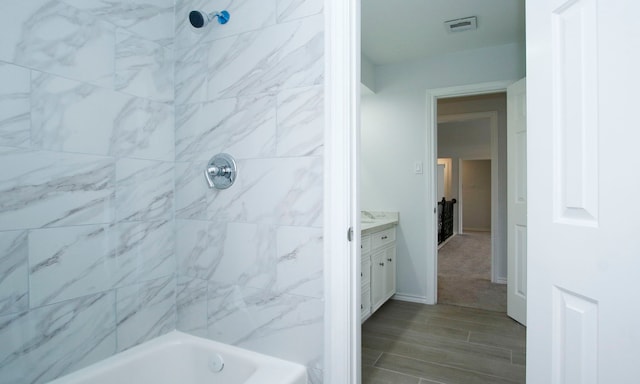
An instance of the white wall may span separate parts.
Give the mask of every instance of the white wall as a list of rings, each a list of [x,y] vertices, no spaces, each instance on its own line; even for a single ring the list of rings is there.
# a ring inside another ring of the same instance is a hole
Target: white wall
[[[361,84],[368,89],[369,93],[375,93],[376,89],[375,82],[375,66],[365,55],[361,55]]]
[[[400,221],[398,232],[398,293],[418,299],[426,298],[426,281],[427,258],[436,257],[427,251],[425,239],[427,218],[431,218],[433,205],[425,199],[427,183],[423,174],[418,175],[413,172],[415,161],[425,162],[426,96],[427,89],[504,80],[515,80],[524,76],[524,47],[516,44],[498,46],[455,53],[398,64],[376,67],[376,94],[362,97],[361,182],[361,209],[400,211]]]
[[[439,123],[437,136],[438,142],[438,157],[443,158],[455,157],[462,158],[475,158],[479,159],[491,157],[491,130],[489,117],[474,120]],[[439,103],[440,109],[443,103]]]

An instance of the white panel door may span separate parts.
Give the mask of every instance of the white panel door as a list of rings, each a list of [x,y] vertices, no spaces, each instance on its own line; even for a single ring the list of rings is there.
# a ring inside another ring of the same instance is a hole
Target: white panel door
[[[507,161],[508,165],[507,186],[507,210],[508,214],[507,227],[507,237],[508,241],[507,254],[508,263],[507,288],[507,315],[526,326],[526,319],[527,231],[527,198],[526,129],[526,80],[523,79],[507,87]]]
[[[640,35],[637,18],[640,13],[640,0],[526,0],[527,46],[527,127],[528,214],[527,355],[527,384],[613,384],[640,383],[640,198],[634,193],[640,190],[640,130],[637,117],[640,61]]]

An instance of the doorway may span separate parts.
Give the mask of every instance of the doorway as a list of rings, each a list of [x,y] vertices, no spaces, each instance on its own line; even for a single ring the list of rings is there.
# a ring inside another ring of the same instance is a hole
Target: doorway
[[[443,285],[435,287],[438,302],[479,308],[497,311],[505,311],[506,307],[506,251],[506,206],[503,202],[506,195],[506,94],[502,92],[483,93],[450,97],[444,95],[435,101],[437,120],[435,150],[439,163],[445,158],[451,159],[451,184],[447,199],[456,199],[454,206],[455,236],[450,239],[453,243],[439,247],[437,258],[437,284]]]
[[[352,319],[357,317],[358,285],[353,282],[359,270],[355,258],[343,257],[350,250],[357,255],[358,238],[351,244],[344,243],[346,229],[352,224],[357,233],[358,201],[353,200],[354,192],[360,189],[355,181],[361,172],[354,156],[358,151],[358,130],[337,129],[345,126],[358,127],[359,84],[344,80],[359,74],[359,64],[351,49],[358,49],[359,2],[346,4],[331,2],[326,13],[327,25],[333,26],[326,31],[326,41],[330,42],[327,57],[331,56],[326,72],[328,114],[326,121],[325,159],[327,178],[325,206],[326,219],[332,226],[325,229],[325,251],[328,257],[327,280],[327,297],[331,297],[326,313],[326,322],[337,325],[326,330],[327,348],[333,352],[327,355],[326,364],[329,382],[343,382],[345,376],[357,378],[359,370],[358,351],[359,325],[340,323],[347,310]],[[391,148],[403,148],[399,157],[392,157],[385,165],[393,167],[392,172],[378,169],[375,174],[395,178],[395,189],[405,193],[419,190],[422,201],[407,208],[402,220],[420,216],[422,221],[407,233],[406,239],[416,239],[416,251],[408,246],[403,267],[409,276],[403,279],[401,288],[407,298],[422,303],[435,303],[435,293],[427,288],[430,272],[436,272],[434,254],[424,245],[433,243],[434,233],[426,230],[432,199],[427,202],[424,191],[434,186],[429,180],[435,171],[428,163],[434,151],[424,148],[433,143],[433,137],[427,138],[424,126],[431,123],[434,109],[430,102],[433,96],[476,94],[505,89],[509,81],[490,83],[488,89],[486,80],[519,78],[524,70],[515,58],[523,52],[518,43],[452,55],[444,59],[427,59],[427,65],[414,65],[395,73],[407,80],[415,70],[424,73],[424,68],[432,69],[429,73],[438,74],[398,84],[412,86],[416,92],[396,92],[388,81],[378,82],[374,91],[388,90],[387,96],[402,98],[410,103],[395,104],[403,108],[388,116],[394,117],[392,121],[382,120],[392,131],[385,138],[384,144]],[[461,82],[482,85],[458,87],[454,90],[448,89],[446,94],[437,94],[435,87]],[[349,344],[349,350],[342,353],[332,348],[346,339],[355,341]],[[401,140],[418,129],[422,132],[410,140]],[[355,294],[346,298],[339,294],[353,288]],[[458,73],[465,73],[464,79],[451,80]],[[378,178],[377,191],[391,183],[381,183]],[[356,166],[346,169],[343,165],[351,163]],[[425,89],[431,89],[426,95],[429,102],[425,102]],[[420,166],[423,161],[425,165],[423,174]],[[411,200],[402,198],[401,204]],[[433,68],[444,67],[442,72]]]

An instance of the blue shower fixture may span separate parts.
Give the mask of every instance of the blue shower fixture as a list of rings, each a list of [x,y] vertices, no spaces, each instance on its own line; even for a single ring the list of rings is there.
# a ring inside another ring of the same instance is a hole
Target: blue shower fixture
[[[228,11],[224,10],[218,12],[214,12],[208,13],[198,10],[194,10],[189,13],[189,20],[191,24],[194,28],[201,28],[205,26],[210,22],[216,18],[217,18],[219,24],[225,24],[229,21],[230,15]]]

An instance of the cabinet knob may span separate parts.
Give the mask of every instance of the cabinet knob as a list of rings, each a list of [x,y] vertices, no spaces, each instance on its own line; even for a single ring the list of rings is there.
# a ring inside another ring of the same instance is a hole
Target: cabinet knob
[[[361,277],[363,277],[363,273],[361,271]]]
[[[380,266],[384,266],[384,263],[382,262],[379,263]]]
[[[391,258],[387,258],[387,261],[392,262],[392,259]]]
[[[362,304],[361,305],[361,310],[364,308]]]
[[[387,236],[382,236],[382,238],[380,239],[384,240],[388,238]]]

